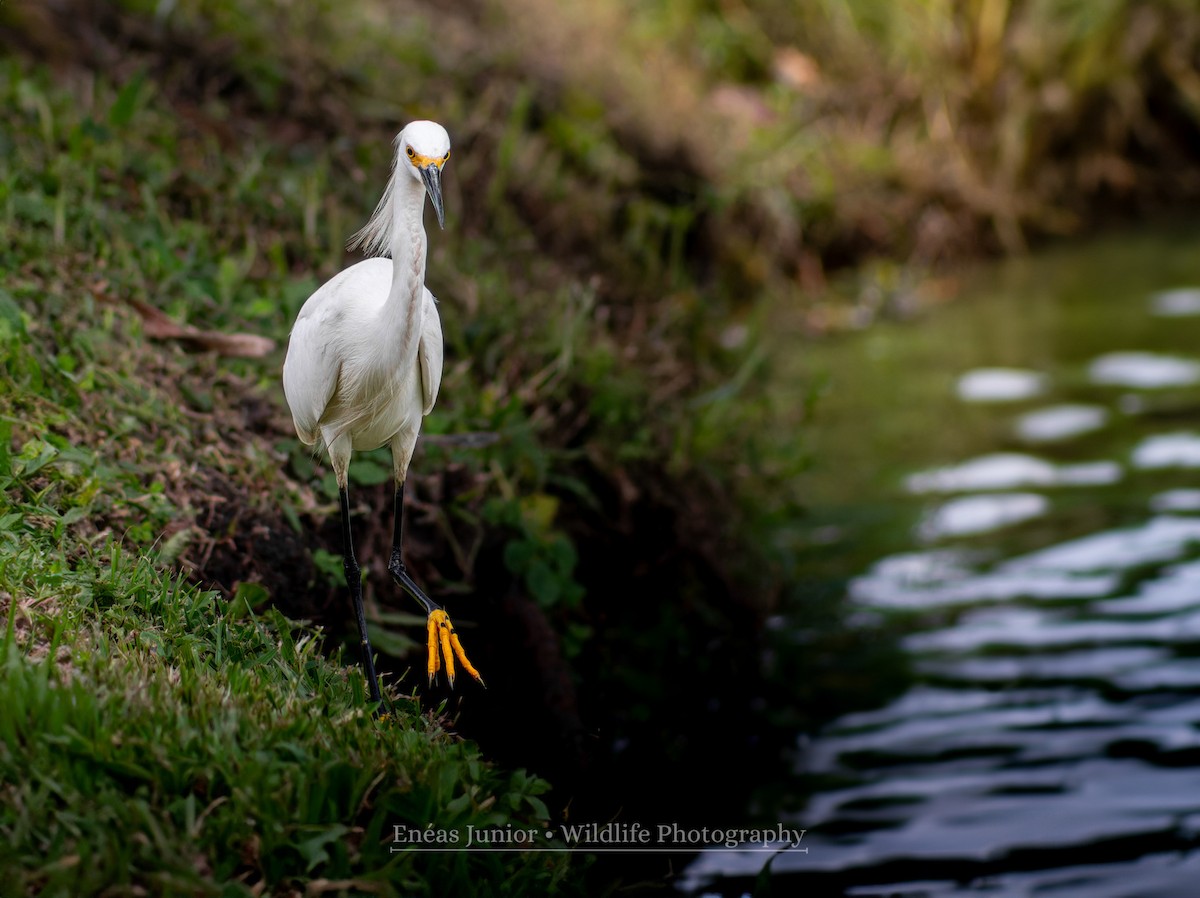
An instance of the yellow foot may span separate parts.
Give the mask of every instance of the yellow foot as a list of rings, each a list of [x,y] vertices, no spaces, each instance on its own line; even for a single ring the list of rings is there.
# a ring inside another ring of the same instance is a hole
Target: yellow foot
[[[455,677],[455,656],[466,671],[483,685],[483,679],[468,659],[446,612],[441,609],[436,609],[429,616],[427,624],[428,636],[428,675],[431,686],[444,658],[448,683],[453,688]]]

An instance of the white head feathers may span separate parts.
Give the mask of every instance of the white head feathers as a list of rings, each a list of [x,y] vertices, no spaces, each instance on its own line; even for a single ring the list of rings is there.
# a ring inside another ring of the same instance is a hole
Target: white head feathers
[[[450,147],[449,136],[444,127],[433,121],[419,120],[408,124],[395,138],[395,153],[390,177],[384,193],[368,222],[348,242],[348,249],[361,248],[366,256],[385,256],[390,253],[395,215],[394,203],[398,180],[408,177],[421,184],[421,168],[433,165],[439,169],[449,157]]]

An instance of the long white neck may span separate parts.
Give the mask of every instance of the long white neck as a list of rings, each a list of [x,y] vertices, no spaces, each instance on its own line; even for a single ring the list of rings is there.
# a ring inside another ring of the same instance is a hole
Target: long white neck
[[[423,297],[426,263],[427,241],[422,219],[425,197],[424,185],[415,178],[399,177],[392,197],[394,218],[390,249],[393,267],[393,276],[387,300],[381,314],[382,332],[395,337],[385,341],[391,361],[401,370],[409,370],[415,363],[423,322],[424,302]]]

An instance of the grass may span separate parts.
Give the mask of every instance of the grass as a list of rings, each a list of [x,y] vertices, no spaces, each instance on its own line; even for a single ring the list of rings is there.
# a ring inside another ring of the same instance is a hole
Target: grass
[[[196,587],[177,567],[229,534],[201,532],[196,504],[216,500],[203,486],[217,476],[243,488],[258,480],[277,492],[252,491],[257,503],[311,507],[321,500],[282,471],[288,455],[270,441],[249,440],[241,417],[276,374],[262,363],[186,355],[177,346],[147,341],[129,298],[162,303],[181,318],[265,330],[278,337],[312,280],[291,278],[287,255],[319,247],[323,234],[272,231],[282,216],[302,221],[315,195],[312,158],[290,158],[263,141],[230,159],[211,135],[187,136],[146,80],[64,87],[42,71],[11,59],[0,62],[0,94],[15,116],[0,165],[1,265],[9,274],[0,290],[3,383],[0,387],[0,588],[5,634],[0,645],[0,792],[0,859],[12,894],[402,894],[519,894],[556,890],[568,867],[532,856],[389,853],[394,826],[546,825],[545,783],[524,774],[499,771],[446,729],[443,719],[392,688],[393,713],[382,721],[369,716],[361,676],[322,653],[315,631],[262,607],[265,591],[245,584],[230,597]]]
[[[565,868],[535,858],[392,853],[394,826],[451,828],[545,821],[544,784],[520,774],[503,774],[484,764],[477,750],[455,738],[412,703],[399,702],[393,717],[378,721],[365,710],[363,685],[319,653],[314,636],[276,613],[259,619],[114,547],[106,555],[69,561],[49,550],[46,540],[7,529],[3,584],[9,602],[0,687],[6,713],[0,727],[0,779],[5,796],[0,821],[10,894],[141,894],[248,895],[291,888],[326,894],[520,894],[553,889]]]

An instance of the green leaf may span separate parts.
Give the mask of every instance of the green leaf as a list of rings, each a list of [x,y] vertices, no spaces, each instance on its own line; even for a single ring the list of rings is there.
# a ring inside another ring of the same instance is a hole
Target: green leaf
[[[573,572],[578,560],[577,552],[569,539],[564,536],[560,535],[552,540],[549,545],[549,553],[558,571],[565,575],[569,575]]]
[[[528,795],[524,798],[538,819],[543,820],[548,820],[550,816],[548,807],[542,800],[531,795]]]
[[[158,554],[158,564],[165,566],[173,565],[196,534],[190,527],[179,531],[165,540]]]
[[[533,556],[534,546],[527,540],[513,540],[506,545],[503,555],[504,562],[508,570],[514,574],[521,574],[526,570]]]
[[[532,533],[541,534],[549,530],[557,513],[559,503],[556,497],[543,493],[536,493],[521,498],[520,503],[524,522],[526,526]]]
[[[6,340],[25,337],[26,331],[21,310],[10,294],[0,287],[0,340]]]
[[[369,637],[374,650],[382,654],[397,658],[402,658],[419,646],[418,641],[401,631],[387,627],[377,626],[372,622],[368,624]],[[423,628],[418,631],[424,636],[425,632]]]
[[[121,88],[109,112],[109,122],[116,127],[126,126],[132,119],[137,109],[139,96],[145,80],[145,72],[140,72]]]
[[[67,510],[62,516],[60,522],[63,526],[68,526],[78,522],[86,517],[88,513],[88,509],[81,506],[76,506]]]
[[[12,429],[12,422],[7,420],[0,420],[0,475],[7,476],[11,474],[11,462],[10,449]],[[3,291],[0,291],[0,305],[2,305],[2,295]]]
[[[226,617],[231,620],[248,616],[255,610],[270,602],[270,594],[266,587],[256,582],[241,582],[238,586],[230,603]]]
[[[318,547],[312,554],[314,565],[327,579],[330,584],[336,586],[344,586],[345,580],[344,560],[341,554],[334,553]]]
[[[219,262],[216,277],[216,283],[218,295],[222,302],[228,304],[232,299],[237,287],[243,279],[243,275],[239,261],[230,257],[225,257]]]
[[[526,582],[535,601],[543,607],[548,607],[554,604],[559,599],[561,592],[561,582],[559,578],[547,564],[540,559],[534,559],[530,564],[525,576]]]
[[[53,445],[41,440],[34,439],[27,442],[22,449],[21,456],[24,462],[21,472],[27,477],[35,473],[55,458],[60,453]]]
[[[344,837],[350,830],[342,824],[336,824],[297,844],[296,848],[300,855],[307,863],[307,872],[311,872],[322,863],[327,863],[331,858],[325,846]]]
[[[392,469],[363,458],[350,468],[350,477],[355,483],[365,486],[373,486],[388,482],[392,476]]]

